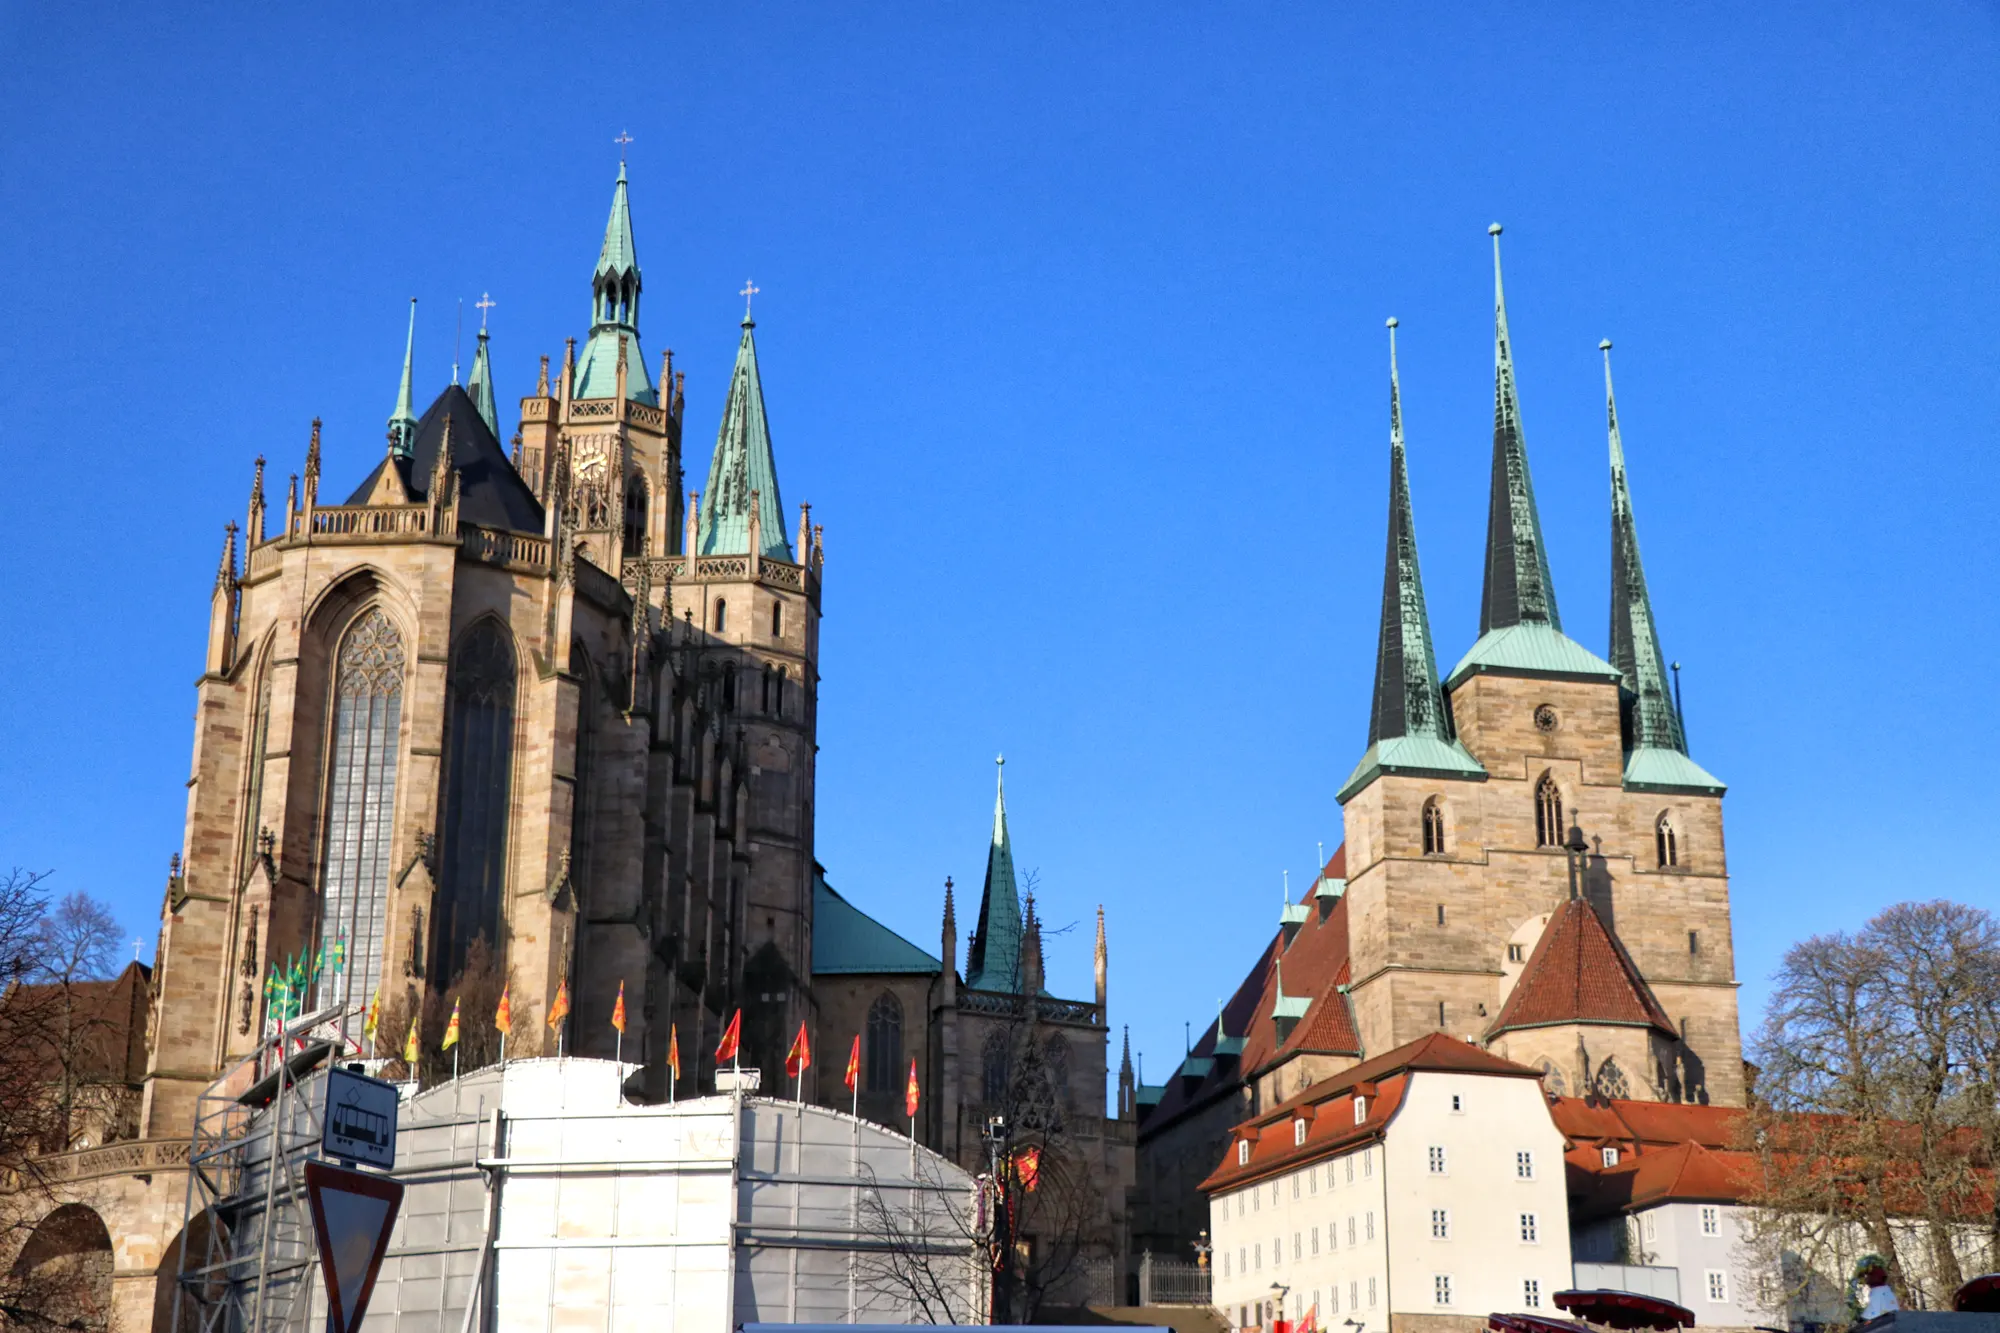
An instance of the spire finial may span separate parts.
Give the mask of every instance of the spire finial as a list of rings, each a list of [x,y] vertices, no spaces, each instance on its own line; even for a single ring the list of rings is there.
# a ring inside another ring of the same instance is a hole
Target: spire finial
[[[746,303],[745,311],[742,323],[744,327],[754,327],[751,311],[752,301],[755,295],[762,291],[751,281],[746,279],[746,286],[738,294],[744,296]]]
[[[410,304],[405,359],[395,408],[388,422],[392,454],[405,459],[411,456],[417,423],[413,407],[413,362],[414,326],[417,298],[411,297]]]
[[[479,301],[475,303],[475,307],[481,311],[481,333],[485,332],[487,328],[487,316],[489,311],[497,305],[491,298],[489,293],[483,291]]]
[[[623,180],[625,175],[626,149],[634,140],[627,130],[621,130],[620,136],[615,136],[613,142],[619,147],[620,157],[620,179]]]

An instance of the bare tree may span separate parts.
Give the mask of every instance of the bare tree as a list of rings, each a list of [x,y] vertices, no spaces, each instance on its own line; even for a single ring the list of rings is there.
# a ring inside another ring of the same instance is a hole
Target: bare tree
[[[71,892],[41,919],[37,933],[37,959],[31,982],[47,991],[43,1041],[53,1085],[53,1119],[45,1137],[45,1151],[62,1151],[73,1145],[83,1128],[115,1122],[124,1079],[123,1062],[109,1048],[114,1034],[123,1032],[110,1015],[100,983],[112,976],[119,929],[106,907],[82,892]]]
[[[509,993],[510,1026],[517,1035],[533,1033],[538,1018],[534,1005],[519,992],[510,991],[511,975],[482,934],[471,941],[463,966],[447,986],[419,997],[413,989],[386,1002],[379,1016],[375,1044],[380,1053],[403,1065],[406,1077],[416,1077],[425,1088],[449,1079],[455,1067],[462,1075],[499,1061],[501,1037],[494,1020],[503,991]],[[412,1014],[417,1015],[419,1058],[413,1071],[403,1059]],[[460,1020],[457,1056],[441,1047],[455,1007]]]
[[[974,1324],[986,1322],[985,1309],[988,1199],[951,1188],[938,1159],[924,1153],[913,1162],[913,1185],[884,1185],[868,1165],[862,1167],[858,1223],[869,1244],[855,1258],[856,1286],[867,1297],[861,1313],[926,1324]]]

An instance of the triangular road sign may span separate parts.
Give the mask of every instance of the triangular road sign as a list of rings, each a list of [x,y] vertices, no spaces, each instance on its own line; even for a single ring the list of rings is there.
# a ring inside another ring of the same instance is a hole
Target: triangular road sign
[[[305,1178],[329,1306],[329,1333],[352,1333],[358,1327],[374,1287],[404,1192],[404,1186],[391,1178],[354,1171],[315,1161],[305,1164]]]

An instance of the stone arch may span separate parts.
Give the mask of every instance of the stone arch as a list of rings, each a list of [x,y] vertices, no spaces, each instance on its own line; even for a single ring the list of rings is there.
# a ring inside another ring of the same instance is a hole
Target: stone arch
[[[110,1326],[114,1253],[110,1234],[101,1216],[86,1204],[72,1203],[56,1207],[37,1224],[10,1268],[9,1281],[22,1299],[55,1326],[79,1330],[104,1330]]]
[[[183,1266],[199,1269],[221,1261],[228,1232],[216,1219],[211,1209],[196,1215],[169,1243],[155,1269],[152,1333],[174,1333],[177,1312],[179,1333],[193,1333],[198,1327],[201,1304],[194,1293],[181,1290],[179,1276]],[[222,1295],[222,1282],[211,1280],[200,1295],[212,1303]]]

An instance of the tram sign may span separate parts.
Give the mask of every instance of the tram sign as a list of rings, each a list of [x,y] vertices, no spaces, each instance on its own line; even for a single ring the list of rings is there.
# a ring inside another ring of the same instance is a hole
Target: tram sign
[[[335,1067],[328,1074],[321,1149],[327,1157],[389,1170],[394,1168],[399,1093],[395,1085]]]

